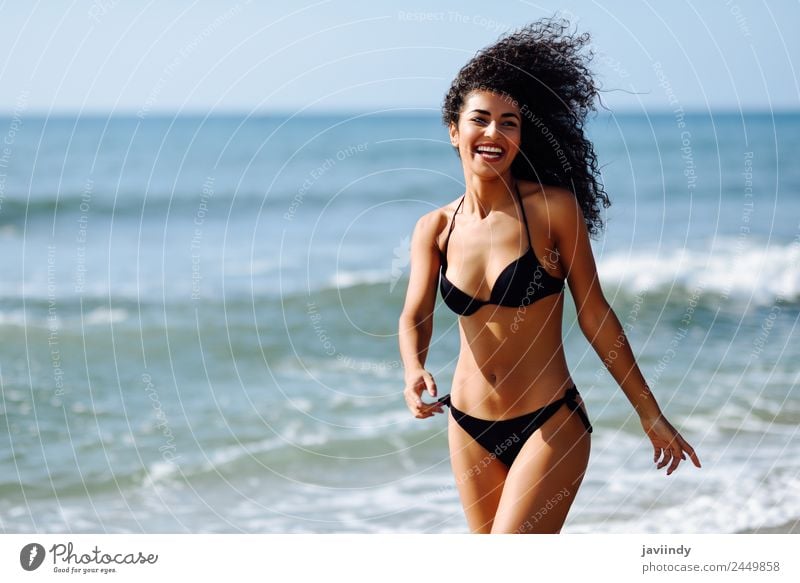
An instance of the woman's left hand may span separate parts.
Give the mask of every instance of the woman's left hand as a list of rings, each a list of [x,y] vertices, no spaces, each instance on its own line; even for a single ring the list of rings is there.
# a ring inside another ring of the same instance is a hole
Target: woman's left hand
[[[654,462],[659,470],[671,462],[670,466],[667,471],[668,476],[678,467],[681,460],[687,459],[683,452],[688,454],[695,466],[700,468],[701,464],[694,450],[662,414],[655,418],[640,418],[644,431],[654,446]],[[663,452],[663,459],[658,462]]]

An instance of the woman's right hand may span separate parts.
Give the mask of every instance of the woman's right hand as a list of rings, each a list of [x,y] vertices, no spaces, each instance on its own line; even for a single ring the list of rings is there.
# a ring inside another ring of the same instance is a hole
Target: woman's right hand
[[[417,418],[422,419],[433,416],[436,413],[443,413],[443,405],[437,402],[431,403],[424,403],[421,397],[423,392],[427,390],[431,396],[436,397],[437,391],[435,382],[431,374],[423,368],[419,368],[405,373],[405,384],[404,395],[407,406],[413,415]]]

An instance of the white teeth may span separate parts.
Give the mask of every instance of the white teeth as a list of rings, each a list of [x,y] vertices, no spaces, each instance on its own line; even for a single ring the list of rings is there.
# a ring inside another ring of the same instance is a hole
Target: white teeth
[[[489,146],[479,146],[477,149],[478,152],[483,152],[495,154],[501,154],[504,152],[501,148]]]

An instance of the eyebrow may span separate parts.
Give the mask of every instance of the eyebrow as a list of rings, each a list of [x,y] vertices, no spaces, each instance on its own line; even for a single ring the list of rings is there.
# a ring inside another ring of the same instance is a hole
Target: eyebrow
[[[470,113],[475,112],[486,115],[491,115],[489,111],[484,110],[480,109],[475,109],[470,112]],[[502,114],[501,113],[501,117],[507,117],[507,116],[519,118],[519,116],[515,113],[511,112],[507,112]]]

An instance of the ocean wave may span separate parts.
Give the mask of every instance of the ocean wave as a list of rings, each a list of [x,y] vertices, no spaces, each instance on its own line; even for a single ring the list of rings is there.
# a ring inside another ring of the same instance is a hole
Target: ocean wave
[[[630,476],[627,485],[620,488],[621,492],[650,491],[649,500],[639,500],[642,510],[634,517],[619,519],[621,508],[609,509],[604,517],[595,515],[591,522],[581,522],[579,512],[567,531],[578,533],[657,533],[666,534],[689,533],[715,533],[730,534],[749,529],[776,527],[800,516],[800,482],[796,474],[796,466],[761,470],[742,464],[736,469],[728,461],[716,467],[688,468],[682,478],[679,472],[670,478],[670,482],[686,482],[682,488],[673,483],[672,488],[676,495],[670,495],[663,490],[664,476],[659,472],[647,480]],[[700,470],[705,475],[699,484],[697,478],[687,473]],[[637,503],[629,496],[625,503],[629,507]]]
[[[199,187],[196,192],[190,191],[143,193],[139,190],[118,192],[115,197],[113,193],[92,193],[89,197],[80,192],[68,192],[60,194],[44,194],[28,198],[20,195],[9,195],[3,200],[0,209],[0,223],[5,229],[10,224],[48,218],[61,214],[91,214],[91,216],[138,217],[162,216],[168,212],[173,215],[179,215],[193,217],[202,201],[203,193]],[[215,207],[250,213],[257,211],[267,197],[269,204],[280,202],[282,210],[288,203],[290,197],[251,191],[222,190],[213,194],[213,198],[207,199],[204,203],[210,205],[212,199]],[[268,212],[269,207],[265,206],[264,212]]]
[[[768,246],[758,241],[743,241],[727,237],[718,237],[704,248],[688,248],[666,251],[659,248],[609,252],[597,260],[600,279],[606,288],[616,285],[622,294],[632,296],[653,292],[662,294],[669,299],[682,299],[692,297],[700,304],[707,301],[716,306],[720,299],[730,298],[758,305],[770,305],[780,301],[791,303],[800,303],[800,243],[777,244],[773,243]],[[400,281],[391,267],[381,269],[372,269],[340,271],[323,286],[322,290],[331,289],[339,290],[364,286],[391,286],[406,290],[408,279]]]
[[[727,237],[718,237],[700,249],[686,248],[664,252],[661,248],[612,253],[597,264],[601,279],[605,284],[616,283],[628,293],[637,294],[652,290],[688,291],[695,295],[704,295],[707,291],[722,297],[733,297],[760,305],[772,304],[778,301],[797,302],[800,298],[800,244],[796,242],[785,244],[768,244],[758,241],[748,241]]]

